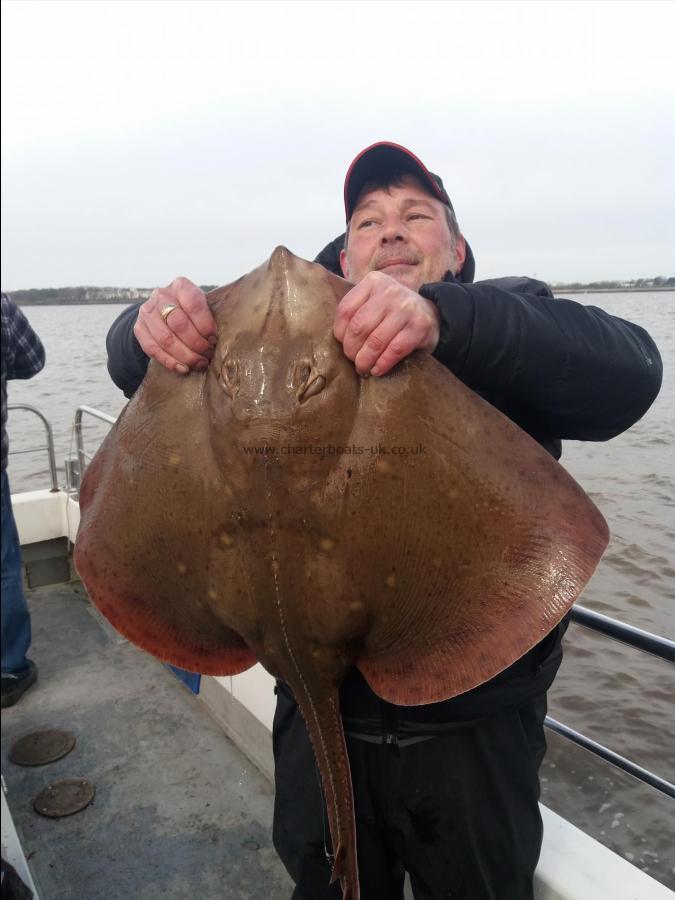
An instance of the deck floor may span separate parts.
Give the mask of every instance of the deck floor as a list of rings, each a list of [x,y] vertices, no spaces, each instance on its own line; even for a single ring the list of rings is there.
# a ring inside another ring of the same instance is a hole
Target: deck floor
[[[274,852],[271,837],[273,787],[224,735],[205,707],[165,666],[133,647],[102,621],[89,603],[80,584],[68,584],[29,591],[34,641],[29,654],[39,668],[39,679],[16,706],[2,712],[2,769],[7,787],[7,800],[42,900],[186,900],[193,897],[202,900],[283,900],[291,895],[293,885]],[[7,757],[14,739],[46,726],[74,731],[78,742],[69,756],[46,766],[28,768],[15,765]],[[63,777],[82,777],[96,784],[96,798],[83,812],[61,819],[47,819],[34,812],[31,802],[46,785]]]

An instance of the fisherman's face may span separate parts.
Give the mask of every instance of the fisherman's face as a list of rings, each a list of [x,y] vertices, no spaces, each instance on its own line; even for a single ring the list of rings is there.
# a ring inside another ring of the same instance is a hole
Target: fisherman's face
[[[341,253],[340,260],[343,273],[348,280],[357,283],[370,271],[379,270],[416,292],[425,283],[440,281],[449,270],[455,275],[463,264],[466,250],[463,237],[456,241],[450,232],[444,205],[429,193],[419,180],[412,176],[406,176],[399,186],[365,192],[359,198],[351,218],[346,248]]]

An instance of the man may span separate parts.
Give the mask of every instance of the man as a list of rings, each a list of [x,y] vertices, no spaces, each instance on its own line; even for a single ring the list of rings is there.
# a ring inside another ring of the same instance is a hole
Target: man
[[[2,570],[2,626],[1,649],[2,667],[1,692],[3,709],[15,705],[37,679],[37,666],[26,656],[31,640],[31,622],[23,589],[20,546],[11,504],[11,496],[7,472],[8,457],[7,414],[7,379],[31,378],[43,368],[45,360],[44,348],[22,312],[4,292],[1,299],[2,356],[1,378],[2,400],[2,498],[1,502],[2,530],[1,548]]]
[[[384,141],[365,149],[350,166],[345,183],[346,234],[332,241],[316,260],[355,283],[337,307],[333,332],[362,377],[380,377],[414,350],[430,353],[559,458],[562,439],[605,440],[629,427],[648,409],[660,387],[661,361],[653,342],[641,328],[571,301],[555,299],[545,284],[521,277],[473,283],[474,261],[441,181],[407,149]],[[468,900],[525,900],[532,897],[532,881],[541,843],[538,770],[545,748],[543,725],[547,691],[561,662],[563,622],[544,641],[491,681],[452,700],[421,707],[395,707],[376,696],[356,669],[344,681],[340,698],[354,784],[360,880],[363,900],[396,900],[402,896],[404,870],[409,871],[415,898],[464,898]],[[289,688],[280,682],[273,735],[276,766],[275,846],[296,884],[293,900],[340,898],[339,886],[328,887],[331,848],[320,785],[305,727]],[[141,381],[148,354],[178,372],[209,365],[216,330],[201,290],[184,278],[121,315],[108,336],[109,370],[129,397]]]

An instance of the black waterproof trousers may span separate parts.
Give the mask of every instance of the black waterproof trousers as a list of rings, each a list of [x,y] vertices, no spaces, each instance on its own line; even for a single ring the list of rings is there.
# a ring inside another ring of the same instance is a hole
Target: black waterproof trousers
[[[544,693],[521,707],[455,728],[429,740],[403,746],[347,737],[356,809],[357,846],[362,900],[402,900],[404,872],[408,871],[416,900],[532,900],[534,875],[542,840],[538,772],[545,750],[544,721],[547,700]],[[291,900],[341,900],[339,884],[329,885],[331,866],[326,855],[332,848],[320,783],[309,738],[297,705],[279,690],[273,732],[276,769],[274,845],[296,885]]]

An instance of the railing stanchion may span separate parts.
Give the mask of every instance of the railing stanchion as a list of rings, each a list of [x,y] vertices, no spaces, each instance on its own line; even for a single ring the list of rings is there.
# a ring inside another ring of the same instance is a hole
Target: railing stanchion
[[[10,455],[28,452],[35,452],[47,449],[49,463],[51,483],[51,492],[58,492],[59,488],[58,483],[52,427],[44,414],[37,408],[29,404],[8,404],[8,411],[17,410],[27,410],[38,416],[43,423],[46,431],[47,439],[47,446],[31,448],[24,450],[10,450]]]
[[[74,426],[77,456],[79,466],[77,486],[79,492],[79,485],[86,469],[87,463],[87,457],[84,448],[84,443],[82,431],[82,420],[84,413],[112,425],[116,423],[116,418],[89,406],[79,406],[75,411]]]

